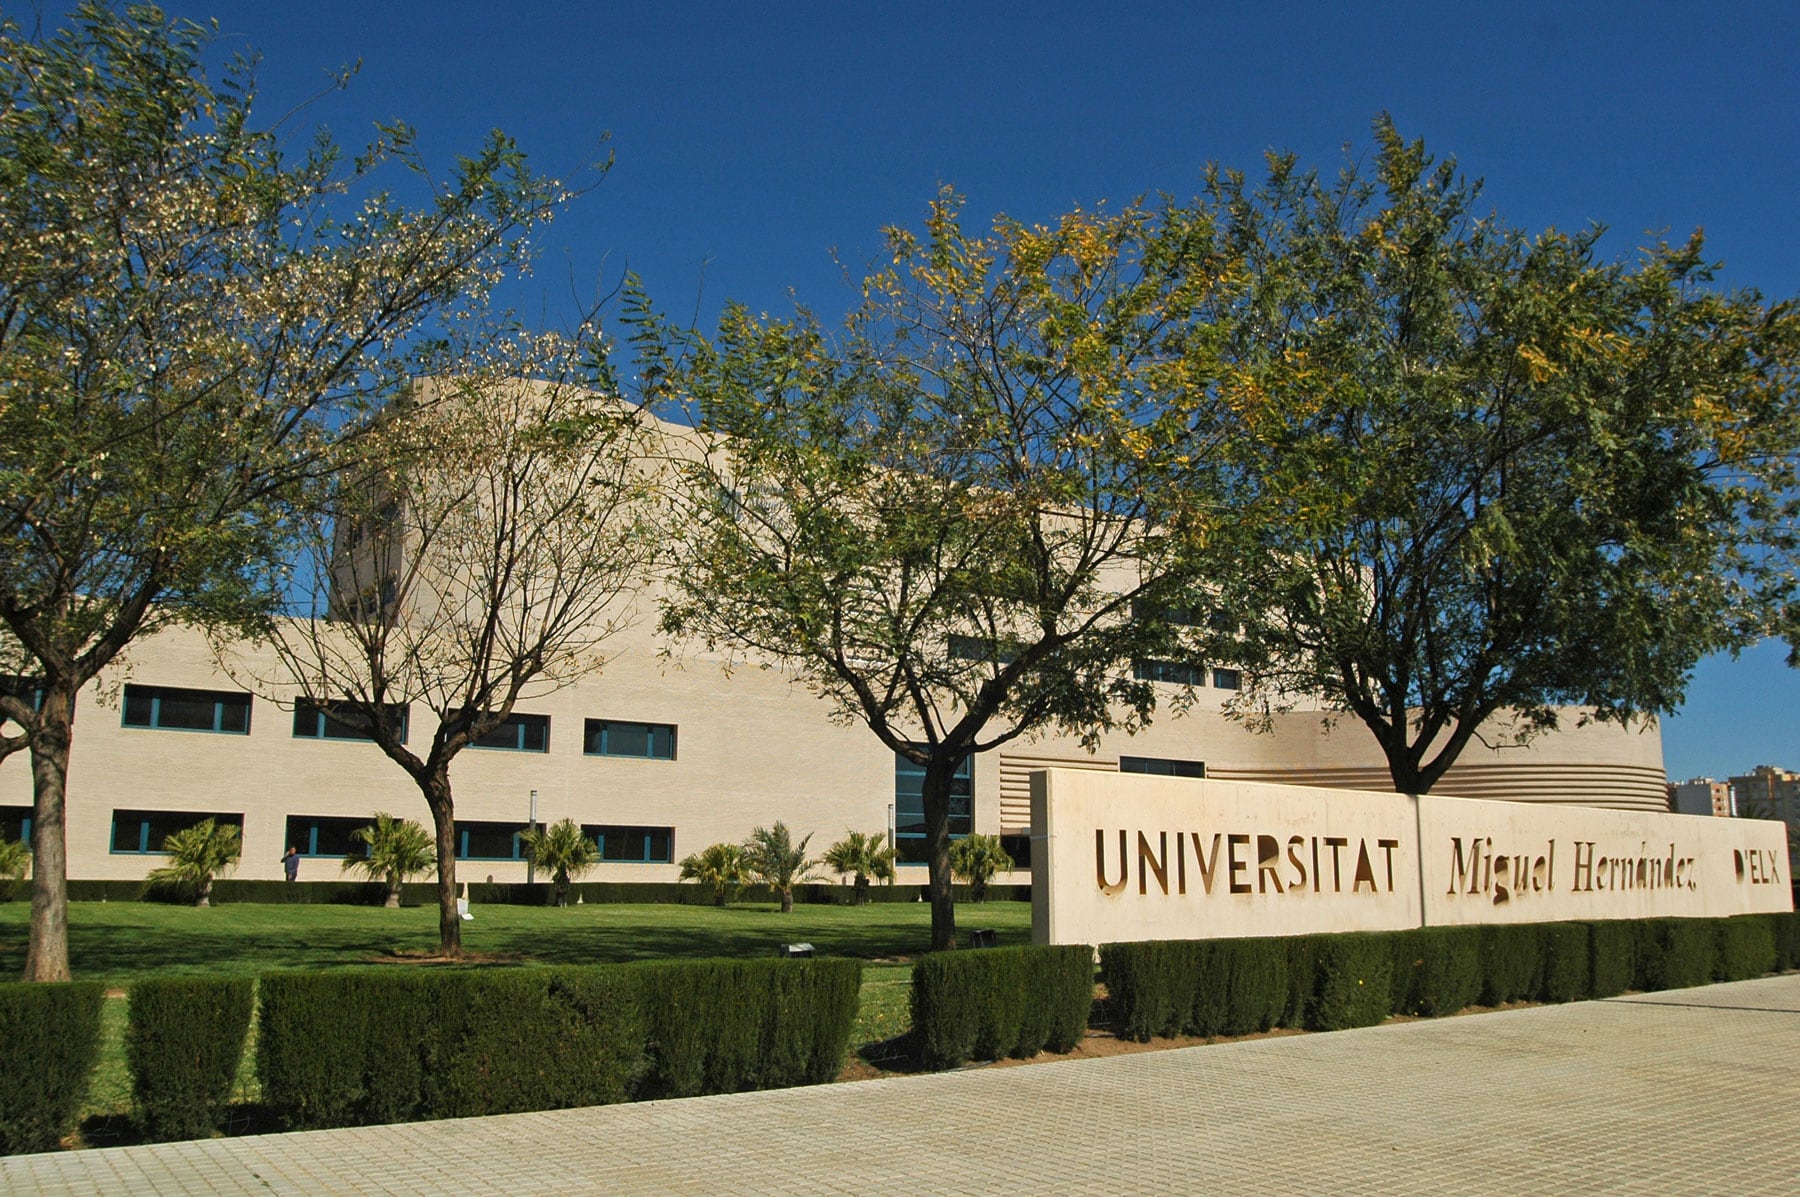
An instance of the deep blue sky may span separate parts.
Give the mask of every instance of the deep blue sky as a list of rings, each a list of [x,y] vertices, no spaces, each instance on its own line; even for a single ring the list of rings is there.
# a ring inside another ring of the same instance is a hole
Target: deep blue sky
[[[497,126],[511,133],[546,172],[576,176],[610,132],[617,165],[603,183],[544,233],[536,282],[517,297],[531,319],[560,323],[634,269],[663,309],[708,323],[724,297],[782,311],[796,298],[830,317],[851,295],[832,253],[854,272],[879,253],[881,225],[914,224],[941,183],[963,191],[972,223],[999,212],[1030,220],[1157,190],[1192,195],[1209,160],[1256,171],[1266,150],[1288,149],[1326,170],[1367,149],[1369,122],[1380,111],[1487,181],[1487,199],[1510,223],[1529,228],[1605,223],[1610,255],[1703,227],[1726,282],[1777,297],[1800,296],[1800,4],[1788,3],[1263,3],[762,3],[477,3],[464,0],[174,0],[172,12],[218,20],[227,46],[261,51],[262,112],[268,121],[324,84],[327,70],[362,60],[356,82],[301,115],[295,139],[324,122],[345,142],[360,142],[375,118],[411,121],[430,160],[443,164]],[[1760,762],[1800,768],[1800,675],[1769,645],[1738,662],[1704,662],[1682,713],[1664,723],[1669,775],[1739,773]]]

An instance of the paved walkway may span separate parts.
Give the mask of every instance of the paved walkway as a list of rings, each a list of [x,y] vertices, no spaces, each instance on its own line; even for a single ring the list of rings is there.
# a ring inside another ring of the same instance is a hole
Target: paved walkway
[[[771,1092],[488,1118],[65,1153],[0,1160],[0,1194],[878,1194],[1325,1192],[1337,1194],[1794,1193],[1800,1190],[1800,974],[1604,1001],[1152,1053]]]

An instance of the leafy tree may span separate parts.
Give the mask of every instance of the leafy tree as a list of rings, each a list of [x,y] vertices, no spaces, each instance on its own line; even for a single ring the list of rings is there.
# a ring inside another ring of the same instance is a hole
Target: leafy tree
[[[1698,658],[1761,636],[1793,587],[1800,421],[1792,384],[1800,357],[1800,309],[1713,290],[1700,239],[1649,248],[1632,264],[1599,260],[1600,228],[1528,235],[1478,211],[1479,186],[1381,118],[1375,129],[1379,153],[1328,180],[1275,156],[1262,186],[1215,171],[1211,192],[1231,246],[1246,259],[1247,292],[1230,317],[1229,363],[1222,372],[1239,491],[1265,507],[1246,523],[1256,544],[1209,580],[1242,631],[1218,648],[1240,658],[1253,681],[1235,710],[1259,723],[1295,696],[1321,697],[1374,732],[1397,791],[1428,792],[1472,740],[1517,745],[1558,724],[1560,708],[1615,722],[1673,711]]]
[[[365,850],[348,854],[341,865],[344,872],[360,872],[370,879],[384,882],[386,889],[384,907],[391,909],[398,908],[403,884],[411,877],[429,872],[436,865],[436,853],[430,832],[418,823],[377,811],[374,823],[354,830],[350,835],[351,842],[363,844]]]
[[[1054,728],[1092,739],[1103,729],[1140,727],[1155,706],[1153,683],[1134,676],[1131,661],[1183,652],[1173,621],[1147,617],[1184,594],[1198,548],[1224,553],[1233,527],[1212,517],[1210,455],[1196,441],[1210,424],[1215,344],[1209,321],[1229,274],[1208,222],[1188,207],[1133,205],[1116,214],[1075,211],[1048,228],[999,219],[987,237],[965,233],[953,194],[932,204],[923,237],[888,229],[893,265],[864,280],[864,300],[834,339],[806,312],[778,321],[729,306],[713,340],[673,330],[638,307],[640,357],[650,393],[696,409],[711,451],[689,464],[664,629],[789,671],[844,718],[864,722],[884,745],[921,769],[935,949],[955,946],[948,827],[955,772],[969,756]]]
[[[976,833],[957,841],[952,846],[950,854],[953,873],[956,878],[970,886],[972,899],[976,902],[985,902],[986,887],[996,873],[1013,869],[1015,864],[1010,854],[1006,852],[997,836]]]
[[[782,913],[792,913],[794,886],[815,879],[818,862],[807,859],[806,850],[811,838],[810,834],[795,844],[785,823],[778,821],[770,828],[756,827],[743,846],[744,864],[752,877],[779,895]]]
[[[64,800],[76,693],[138,639],[172,623],[231,629],[252,622],[282,590],[262,577],[284,556],[285,506],[292,486],[331,467],[439,316],[476,302],[522,251],[522,234],[565,195],[560,188],[530,176],[517,149],[499,134],[459,164],[419,210],[400,204],[375,176],[383,162],[419,166],[404,126],[383,127],[367,152],[346,158],[324,133],[302,154],[289,153],[256,124],[248,59],[238,59],[215,85],[201,69],[210,33],[146,5],[123,9],[87,0],[59,28],[34,36],[0,21],[0,363],[0,659],[15,654],[42,686],[38,706],[0,692],[0,713],[24,729],[33,767],[36,862],[27,980],[68,979]]]
[[[854,876],[855,905],[867,904],[871,877],[891,882],[895,879],[895,850],[887,846],[885,834],[879,832],[868,834],[848,830],[846,837],[832,845],[823,858],[823,863],[841,876]]]
[[[0,835],[0,899],[10,900],[18,883],[29,874],[32,862],[31,847],[23,840],[9,840]]]
[[[680,879],[684,881],[692,880],[712,887],[715,906],[724,907],[739,888],[748,883],[752,877],[742,845],[728,843],[718,843],[709,846],[698,853],[690,854],[680,862]]]
[[[647,531],[638,415],[595,388],[608,385],[592,329],[571,338],[507,333],[450,353],[462,372],[432,379],[427,390],[393,409],[364,439],[361,469],[334,479],[306,527],[305,618],[273,618],[262,632],[282,664],[273,677],[233,662],[253,687],[313,704],[369,738],[416,783],[434,820],[442,955],[460,956],[452,763],[465,748],[502,728],[520,702],[544,695],[602,668],[607,640],[632,621],[631,601],[658,540]]]
[[[145,882],[149,888],[169,887],[192,895],[196,907],[209,907],[213,879],[233,871],[241,856],[241,831],[236,825],[219,823],[210,817],[198,823],[167,836],[163,848],[169,862],[150,871]]]
[[[595,840],[586,836],[573,819],[565,818],[546,828],[532,827],[521,835],[521,843],[529,859],[535,867],[552,872],[556,907],[566,907],[568,890],[573,879],[591,870],[601,857]]]

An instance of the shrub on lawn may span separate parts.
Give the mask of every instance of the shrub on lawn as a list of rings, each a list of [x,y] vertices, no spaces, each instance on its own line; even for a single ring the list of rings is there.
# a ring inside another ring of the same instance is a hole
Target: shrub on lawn
[[[913,966],[911,995],[912,1031],[916,1057],[925,1068],[951,1068],[971,1059],[1032,1056],[1047,1046],[1056,1051],[1069,1051],[1082,1037],[1093,998],[1093,949],[1085,944],[1004,948],[931,954]]]
[[[784,960],[769,959],[661,962],[630,967],[646,1015],[648,1048],[646,1072],[635,1092],[638,1097],[676,1097],[827,1082],[835,1078],[842,1066],[858,1004],[862,964],[844,959]]]
[[[1116,1036],[1143,1043],[1154,1037],[1172,1037],[1183,1033],[1192,1016],[1199,987],[1202,983],[1207,941],[1144,941],[1101,945],[1100,968]]]
[[[1800,967],[1800,911],[1770,914],[1764,916],[1771,925],[1776,947],[1775,969],[1783,971]]]
[[[1637,923],[1637,955],[1636,988],[1649,991],[1704,985],[1712,979],[1717,951],[1715,920],[1672,918],[1642,920]]]
[[[1332,1030],[1378,1024],[1392,1012],[1391,980],[1393,964],[1393,945],[1383,933],[1345,933],[1311,936],[1314,966],[1311,995],[1306,1007],[1305,1026],[1313,1030]]]
[[[1540,926],[1536,924],[1489,924],[1481,927],[1481,950],[1482,978],[1480,1000],[1482,1004],[1492,1006],[1535,997],[1541,985],[1541,965]]]
[[[138,1128],[148,1140],[194,1139],[212,1135],[228,1107],[254,1004],[253,982],[249,979],[169,978],[138,981],[130,991],[125,1043]]]
[[[1777,953],[1775,929],[1771,920],[1764,916],[1748,915],[1717,920],[1717,941],[1714,979],[1724,981],[1742,980],[1761,976],[1774,970]]]
[[[96,1056],[104,986],[94,982],[0,984],[0,1075],[6,1079],[0,1085],[0,1155],[52,1150],[71,1129],[87,1092]]]
[[[1574,922],[1549,923],[1541,926],[1542,977],[1538,996],[1542,1001],[1558,1003],[1584,999],[1592,995],[1592,950],[1590,942],[1591,930],[1588,924]]]
[[[1214,941],[1214,978],[1222,977],[1225,997],[1216,1024],[1196,1032],[1206,1034],[1240,1035],[1268,1030],[1282,1023],[1287,1009],[1290,984],[1288,946],[1282,937],[1253,937]]]

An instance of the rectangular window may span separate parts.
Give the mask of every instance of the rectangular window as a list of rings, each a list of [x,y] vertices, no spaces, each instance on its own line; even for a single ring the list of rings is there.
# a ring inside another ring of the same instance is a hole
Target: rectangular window
[[[508,822],[459,821],[455,822],[455,838],[457,859],[478,860],[521,860],[525,857],[518,838],[526,825]]]
[[[9,841],[29,842],[31,838],[34,809],[30,806],[0,806],[0,836]]]
[[[1031,864],[1031,837],[1027,834],[1004,834],[999,837],[1002,847],[1012,859],[1016,868],[1027,871]]]
[[[41,709],[43,698],[43,686],[38,680],[14,675],[0,674],[0,693],[22,699],[34,711]],[[5,714],[0,714],[0,723],[7,722]]]
[[[288,816],[283,847],[295,846],[303,857],[346,857],[354,854],[367,855],[367,847],[350,839],[351,833],[374,822],[373,817],[336,817]]]
[[[123,726],[176,730],[191,730],[245,735],[249,734],[251,697],[248,693],[133,685],[124,686]]]
[[[550,722],[549,716],[515,713],[487,735],[473,741],[471,747],[547,753]]]
[[[1150,603],[1142,600],[1133,600],[1131,607],[1131,618],[1133,622],[1157,622],[1181,626],[1201,626],[1203,621],[1200,610],[1190,607]]]
[[[924,767],[913,763],[896,752],[895,775],[895,822],[898,859],[901,863],[927,863],[926,832],[922,794],[925,775]],[[948,831],[952,839],[964,838],[973,832],[972,757],[965,757],[953,775],[949,807]]]
[[[948,654],[952,659],[972,661],[991,661],[1001,665],[1011,664],[1019,655],[1019,646],[999,641],[992,637],[953,635],[948,638]]]
[[[1215,668],[1212,672],[1212,685],[1216,688],[1230,690],[1240,690],[1242,685],[1241,671],[1235,669]]]
[[[1208,672],[1204,666],[1192,663],[1158,659],[1138,659],[1133,662],[1133,672],[1135,679],[1191,686],[1204,686]]]
[[[670,863],[674,860],[673,845],[673,828],[611,825],[583,825],[582,830],[585,835],[594,840],[604,861],[626,863]]]
[[[346,703],[322,703],[300,698],[295,704],[293,734],[295,738],[310,738],[369,741],[374,737],[365,727],[359,710]],[[401,743],[406,743],[409,721],[409,704],[387,704],[383,709],[384,716],[395,730]]]
[[[1206,778],[1206,767],[1203,761],[1125,756],[1119,758],[1119,772],[1195,778]]]
[[[585,721],[584,752],[590,755],[618,756],[673,760],[676,753],[676,726],[661,724],[614,720],[590,720]]]
[[[210,813],[115,810],[112,819],[111,851],[115,854],[160,854],[169,836],[210,818],[222,825],[232,825],[242,829],[244,816],[240,813]]]

